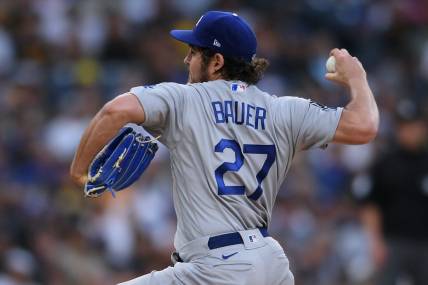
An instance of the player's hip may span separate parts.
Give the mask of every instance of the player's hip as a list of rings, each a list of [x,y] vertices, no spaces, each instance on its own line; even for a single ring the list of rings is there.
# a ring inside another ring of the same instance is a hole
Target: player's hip
[[[289,262],[282,248],[276,240],[268,236],[267,231],[258,229],[243,231],[239,232],[239,239],[237,235],[224,234],[211,237],[198,239],[191,242],[180,248],[173,257],[173,262],[177,261],[189,264],[187,271],[184,266],[183,280],[187,280],[188,284],[275,284],[294,285],[294,279],[289,267]]]
[[[235,245],[222,249],[212,250],[208,255],[184,264],[184,266],[178,275],[184,284],[223,284],[262,285],[294,285],[294,278],[289,268],[289,263],[287,258],[284,253],[275,252],[268,243],[265,246],[254,249],[247,249],[242,245]]]
[[[194,240],[179,248],[172,258],[174,266],[161,271],[156,271],[122,284],[130,285],[179,284],[205,285],[214,284],[268,285],[294,285],[294,278],[289,268],[289,262],[282,248],[277,241],[269,237],[266,230],[254,229],[237,233],[231,233],[205,237]]]

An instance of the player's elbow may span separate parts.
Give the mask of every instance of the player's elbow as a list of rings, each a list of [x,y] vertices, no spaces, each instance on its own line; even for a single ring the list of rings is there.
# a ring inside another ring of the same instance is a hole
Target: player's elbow
[[[379,123],[378,116],[373,116],[375,117],[367,117],[362,120],[359,121],[358,124],[355,129],[354,138],[356,139],[355,143],[358,144],[366,144],[374,140],[376,137],[378,133]]]
[[[378,124],[368,124],[360,129],[359,131],[359,135],[358,136],[360,140],[359,144],[364,144],[368,143],[372,141],[376,138],[378,131]]]
[[[106,103],[101,110],[100,115],[101,117],[106,118],[110,118],[116,122],[122,122],[122,124],[126,124],[128,120],[128,114],[129,110],[126,107],[119,104],[113,100]]]
[[[130,123],[134,123],[141,124],[144,120],[144,113],[140,104],[139,103],[137,98],[133,95],[125,94],[121,95],[106,103],[102,109],[100,115],[104,117],[108,117],[112,119],[116,122],[124,124]]]
[[[376,111],[370,116],[366,117],[366,119],[364,122],[363,132],[365,139],[366,137],[366,142],[364,143],[369,143],[375,139],[378,133],[379,129],[379,114],[376,109]]]
[[[353,128],[352,131],[346,132],[342,131],[340,132],[336,132],[333,142],[337,143],[355,145],[359,145],[366,144],[370,142],[376,138],[377,132],[373,130],[369,129]]]
[[[378,113],[367,113],[363,115],[360,113],[344,110],[334,139],[335,142],[347,144],[366,144],[370,142],[376,138],[378,132],[379,122],[379,117]]]

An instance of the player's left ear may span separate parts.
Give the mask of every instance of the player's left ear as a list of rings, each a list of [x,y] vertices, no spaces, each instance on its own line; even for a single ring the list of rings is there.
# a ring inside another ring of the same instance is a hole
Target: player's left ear
[[[212,61],[212,65],[214,70],[214,73],[217,73],[224,65],[224,58],[222,54],[218,53],[216,53],[213,57]]]

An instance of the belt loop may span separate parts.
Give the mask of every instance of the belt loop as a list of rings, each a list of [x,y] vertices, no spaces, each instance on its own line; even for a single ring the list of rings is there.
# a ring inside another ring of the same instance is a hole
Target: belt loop
[[[173,264],[174,265],[179,262],[183,262],[183,261],[179,255],[179,253],[177,252],[172,252],[171,256],[171,260]]]
[[[263,237],[268,237],[269,235],[267,228],[268,227],[266,227],[259,228],[260,231]]]

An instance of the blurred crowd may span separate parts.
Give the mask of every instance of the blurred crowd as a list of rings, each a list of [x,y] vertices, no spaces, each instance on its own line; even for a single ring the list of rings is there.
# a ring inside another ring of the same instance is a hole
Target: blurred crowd
[[[304,0],[282,1],[248,0],[0,0],[0,285],[114,284],[169,265],[175,226],[168,151],[163,147],[146,174],[132,189],[120,192],[115,200],[108,194],[98,199],[84,199],[82,190],[73,186],[68,177],[69,164],[84,128],[103,104],[115,96],[128,91],[131,87],[167,81],[186,83],[187,71],[183,63],[186,47],[170,39],[169,30],[173,28],[191,28],[205,10],[226,10],[236,12],[248,20],[255,29],[259,43],[257,56],[268,58],[271,64],[259,87],[278,96],[297,96],[309,98],[329,106],[344,106],[349,99],[346,90],[324,80],[325,64],[330,48],[345,47],[363,63],[380,109],[381,121],[379,136],[372,144],[361,146],[345,146],[331,145],[325,150],[314,150],[299,154],[279,194],[269,232],[283,245],[290,260],[297,284],[327,284],[331,285],[374,284],[379,270],[368,231],[360,217],[361,201],[369,194],[372,183],[372,168],[384,154],[397,145],[397,114],[416,114],[427,124],[428,56],[428,2],[421,0],[400,1],[396,0]],[[404,277],[401,284],[421,285]],[[428,200],[428,176],[426,176],[425,193]]]

